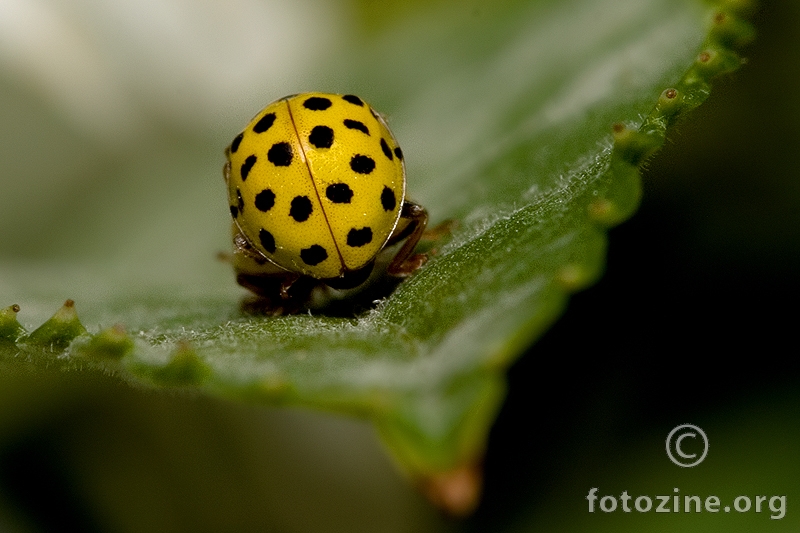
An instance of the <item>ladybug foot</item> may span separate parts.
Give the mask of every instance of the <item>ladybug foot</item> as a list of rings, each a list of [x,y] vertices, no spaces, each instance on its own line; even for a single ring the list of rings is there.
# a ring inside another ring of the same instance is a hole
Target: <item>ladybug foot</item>
[[[294,285],[300,278],[300,274],[292,273],[288,273],[281,282],[279,286],[279,293],[280,297],[284,302],[289,301],[293,297],[290,291]]]
[[[428,260],[427,254],[415,254],[404,261],[394,268],[389,268],[389,274],[396,277],[404,278],[409,276],[426,263]]]

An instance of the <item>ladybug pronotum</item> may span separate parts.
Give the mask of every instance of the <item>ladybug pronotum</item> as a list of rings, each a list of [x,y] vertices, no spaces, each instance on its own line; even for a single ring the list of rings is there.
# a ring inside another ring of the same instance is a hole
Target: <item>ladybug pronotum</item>
[[[412,254],[427,224],[427,213],[424,208],[407,200],[403,153],[383,118],[358,96],[320,93],[306,93],[286,97],[271,103],[259,113],[225,150],[227,162],[224,168],[234,235],[234,266],[239,284],[272,301],[275,309],[296,309],[314,286],[322,284],[338,289],[353,288],[363,283],[370,275],[377,255],[384,247],[406,239],[388,267],[388,274],[400,277],[407,276],[426,261],[426,255]]]

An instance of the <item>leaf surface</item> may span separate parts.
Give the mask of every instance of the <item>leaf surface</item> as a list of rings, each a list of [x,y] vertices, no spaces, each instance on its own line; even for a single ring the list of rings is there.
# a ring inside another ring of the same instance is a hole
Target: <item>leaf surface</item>
[[[113,250],[118,237],[102,237],[104,216],[119,226],[120,190],[96,192],[104,207],[92,217],[65,221],[67,228],[98,227],[97,242],[77,246],[78,253],[0,261],[2,305],[21,304],[24,320],[45,320],[57,300],[71,297],[78,303],[31,334],[21,334],[12,308],[0,313],[3,366],[23,363],[81,369],[101,368],[149,386],[194,388],[216,395],[248,401],[299,405],[371,418],[391,452],[416,479],[427,479],[480,461],[488,431],[504,396],[504,370],[563,312],[569,293],[591,284],[602,273],[607,229],[635,211],[640,193],[638,165],[662,143],[668,125],[708,96],[710,78],[739,65],[731,50],[750,36],[733,9],[692,0],[547,0],[486,4],[441,3],[413,10],[397,22],[381,26],[374,35],[350,42],[318,77],[316,89],[360,94],[385,113],[406,154],[410,196],[428,208],[434,222],[457,220],[451,234],[433,243],[430,263],[396,288],[380,280],[361,294],[300,315],[273,317],[243,312],[230,268],[213,260],[214,252],[228,247],[225,196],[217,170],[222,164],[220,132],[153,150],[118,173],[121,189],[131,191],[135,237]],[[76,308],[89,333],[74,325]],[[151,190],[131,186],[140,177]]]

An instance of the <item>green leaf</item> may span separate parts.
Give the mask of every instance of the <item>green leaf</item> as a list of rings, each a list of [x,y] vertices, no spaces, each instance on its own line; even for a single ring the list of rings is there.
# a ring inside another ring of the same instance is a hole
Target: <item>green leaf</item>
[[[505,394],[504,370],[562,314],[569,294],[594,282],[602,274],[607,228],[628,218],[638,205],[641,187],[638,166],[662,144],[668,126],[708,97],[711,77],[737,68],[740,59],[731,49],[751,39],[752,30],[738,15],[739,2],[711,5],[695,0],[567,0],[469,5],[447,2],[421,6],[336,50],[338,58],[317,74],[314,89],[360,94],[387,115],[407,157],[410,195],[429,209],[434,221],[457,220],[450,236],[434,244],[430,263],[396,288],[380,280],[359,294],[297,316],[270,317],[242,311],[231,270],[212,256],[228,247],[226,208],[220,175],[222,147],[257,109],[235,109],[242,120],[206,135],[158,130],[154,141],[139,141],[130,151],[96,163],[90,192],[76,194],[76,208],[40,215],[48,237],[24,238],[26,227],[12,222],[1,230],[11,237],[0,262],[0,296],[43,318],[48,307],[65,295],[75,299],[92,335],[86,335],[76,317],[58,315],[22,340],[11,322],[0,352],[7,366],[30,360],[34,365],[111,371],[136,384],[193,389],[242,401],[297,405],[347,413],[371,419],[394,458],[440,503],[454,512],[467,512],[474,504],[478,489],[474,468],[481,460],[489,429]],[[448,483],[466,483],[465,495],[448,500]],[[7,259],[16,246],[22,251],[20,260]],[[368,16],[385,20],[379,10]]]

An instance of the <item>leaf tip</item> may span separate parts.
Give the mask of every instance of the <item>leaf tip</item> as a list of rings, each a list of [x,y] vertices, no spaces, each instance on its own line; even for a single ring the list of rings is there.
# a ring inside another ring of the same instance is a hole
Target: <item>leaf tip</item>
[[[75,306],[74,300],[68,299],[54,315],[24,339],[25,343],[42,347],[49,347],[54,351],[63,351],[77,337],[88,333],[79,319]]]
[[[93,359],[106,360],[119,360],[132,351],[134,346],[133,341],[122,325],[117,324],[100,332],[96,335],[92,336],[91,340],[84,346],[77,350],[76,355]]]
[[[259,382],[259,389],[262,394],[273,400],[277,400],[286,396],[292,388],[290,381],[283,374],[276,373],[268,376]]]
[[[611,227],[620,223],[626,219],[628,215],[635,207],[628,207],[624,209],[616,202],[609,198],[598,198],[589,203],[587,210],[590,220],[601,226]],[[567,279],[571,276],[567,273],[566,277]],[[567,282],[568,287],[571,284]]]
[[[612,130],[614,141],[614,155],[622,159],[633,166],[637,167],[660,147],[663,137],[658,135],[630,128],[622,123],[617,123],[612,126]],[[671,90],[668,89],[662,92],[665,102],[675,106],[671,102],[677,99],[677,90],[671,99],[664,94]]]
[[[432,503],[449,515],[455,517],[465,517],[474,512],[480,500],[483,477],[480,465],[470,464],[445,472],[429,475],[420,481],[420,489]]]
[[[744,62],[737,54],[726,49],[720,49],[713,47],[708,47],[698,54],[694,67],[695,77],[690,73],[687,77],[688,84],[702,82],[700,78],[707,80],[715,76],[731,72],[737,69]]]
[[[733,5],[734,3],[729,2],[713,13],[709,37],[712,40],[720,43],[724,46],[732,48],[741,48],[751,43],[755,38],[756,33],[753,25],[736,15],[738,14],[749,15],[748,10],[752,10],[752,8],[747,8],[743,5]]]
[[[758,7],[758,0],[719,0],[719,4],[720,8],[743,17],[748,17],[754,14]]]
[[[591,285],[596,278],[595,273],[582,264],[573,263],[564,265],[556,272],[555,280],[562,288],[568,292],[576,292]]]
[[[172,353],[169,362],[163,366],[150,371],[150,376],[156,383],[167,386],[185,387],[202,385],[212,374],[210,367],[202,360],[189,341],[184,340],[178,342],[176,347]]]
[[[20,307],[17,303],[0,310],[0,343],[14,343],[25,334],[25,330],[21,324],[17,321],[17,314],[20,310]]]
[[[682,110],[683,98],[683,94],[676,88],[671,87],[664,90],[660,95],[656,105],[656,113],[659,113],[663,117],[669,119],[671,118]]]

